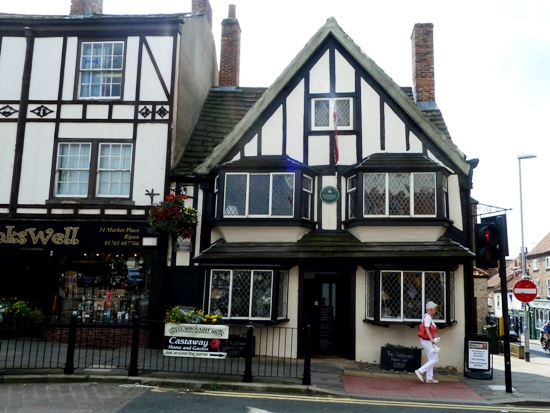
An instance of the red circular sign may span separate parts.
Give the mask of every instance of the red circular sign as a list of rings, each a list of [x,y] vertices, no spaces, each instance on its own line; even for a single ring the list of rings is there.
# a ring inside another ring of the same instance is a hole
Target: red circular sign
[[[520,301],[526,303],[533,301],[537,295],[537,288],[534,282],[527,280],[521,280],[516,282],[513,288],[513,293],[516,298]]]

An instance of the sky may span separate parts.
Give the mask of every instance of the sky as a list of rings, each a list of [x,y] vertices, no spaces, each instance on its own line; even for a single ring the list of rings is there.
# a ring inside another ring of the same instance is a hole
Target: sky
[[[329,17],[333,17],[354,42],[400,86],[412,86],[410,39],[414,23],[434,23],[436,101],[443,114],[453,141],[468,159],[479,159],[479,166],[474,170],[472,196],[481,203],[506,210],[510,256],[514,257],[521,253],[520,179],[518,154],[535,154],[537,158],[521,160],[524,246],[530,252],[550,231],[550,215],[546,209],[550,202],[550,189],[546,190],[544,183],[549,174],[545,168],[550,165],[550,0],[465,0],[458,2],[434,0],[232,0],[210,0],[213,11],[213,32],[218,52],[222,20],[227,16],[229,3],[236,5],[236,15],[242,29],[240,86],[270,86],[296,55]],[[104,14],[146,14],[191,12],[191,0],[104,0]],[[0,0],[0,13],[37,14],[69,14],[71,0]]]

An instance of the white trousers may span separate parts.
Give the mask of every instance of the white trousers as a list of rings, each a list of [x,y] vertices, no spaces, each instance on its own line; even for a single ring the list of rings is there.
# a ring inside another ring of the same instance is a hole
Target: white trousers
[[[420,339],[420,342],[426,353],[428,358],[428,360],[425,364],[420,367],[419,371],[426,374],[426,379],[429,380],[433,379],[433,369],[434,365],[438,362],[438,353],[430,353],[432,346],[431,341],[427,340]]]

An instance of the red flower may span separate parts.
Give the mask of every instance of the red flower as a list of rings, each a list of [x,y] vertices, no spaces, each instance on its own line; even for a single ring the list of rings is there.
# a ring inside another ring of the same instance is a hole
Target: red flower
[[[221,343],[219,339],[212,339],[210,343],[210,347],[214,349],[218,349],[220,347]]]

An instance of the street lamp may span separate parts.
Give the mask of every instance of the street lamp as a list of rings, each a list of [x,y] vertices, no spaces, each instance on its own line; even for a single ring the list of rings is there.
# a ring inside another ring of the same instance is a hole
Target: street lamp
[[[531,159],[537,156],[533,154],[523,154],[518,156],[519,177],[520,201],[520,211],[521,233],[521,250],[522,272],[522,279],[527,278],[526,273],[525,251],[524,244],[523,212],[522,201],[522,189],[521,166],[521,160],[526,159]],[[524,312],[525,336],[525,361],[530,362],[529,342],[530,338],[529,325],[529,306],[526,302]],[[508,320],[506,317],[506,323]]]

